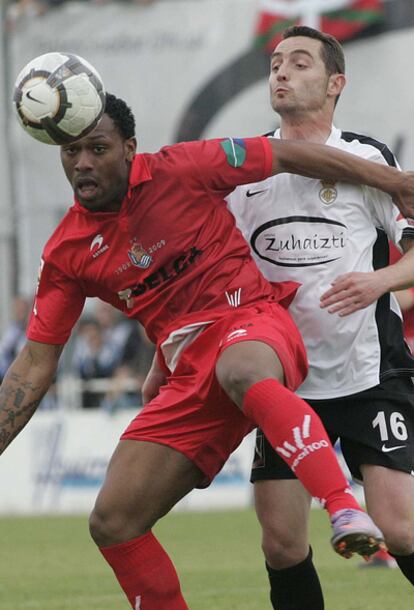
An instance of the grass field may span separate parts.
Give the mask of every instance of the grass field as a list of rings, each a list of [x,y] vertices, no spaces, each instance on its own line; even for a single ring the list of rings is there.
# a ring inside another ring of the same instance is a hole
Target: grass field
[[[0,610],[125,610],[129,607],[110,570],[89,538],[86,517],[0,518]],[[185,596],[191,610],[265,610],[271,608],[268,598],[267,585],[259,543],[260,535],[253,510],[203,513],[172,513],[156,529],[157,535],[172,556],[180,575]],[[385,569],[358,569],[359,559],[345,560],[335,555],[329,545],[330,528],[324,511],[314,510],[312,514],[312,543],[326,598],[326,610],[414,610],[414,591],[397,570]]]

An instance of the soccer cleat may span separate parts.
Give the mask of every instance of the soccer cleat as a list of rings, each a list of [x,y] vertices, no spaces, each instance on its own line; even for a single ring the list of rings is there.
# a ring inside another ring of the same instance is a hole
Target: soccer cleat
[[[367,561],[358,565],[359,568],[384,568],[395,569],[399,567],[395,559],[386,551],[381,549],[381,550],[369,557]]]
[[[333,530],[333,535],[331,539],[331,543],[335,551],[342,556],[349,559],[355,553],[367,558],[385,547],[383,536],[381,532],[372,521],[368,514],[362,511],[354,509],[343,509],[334,513],[331,518],[331,522]]]

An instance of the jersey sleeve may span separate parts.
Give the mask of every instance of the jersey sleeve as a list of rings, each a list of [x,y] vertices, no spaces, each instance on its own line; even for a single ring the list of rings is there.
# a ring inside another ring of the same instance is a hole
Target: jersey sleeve
[[[27,337],[31,340],[43,343],[60,345],[66,343],[76,322],[81,314],[85,301],[82,286],[77,282],[66,276],[52,264],[42,260],[39,272],[38,284],[33,307],[27,329]]]
[[[187,157],[196,170],[205,187],[220,192],[223,197],[227,195],[238,185],[261,181],[270,176],[272,167],[272,149],[268,138],[263,137],[241,139],[237,138],[217,139],[186,143],[185,148]]]
[[[412,220],[405,218],[393,202],[391,197],[387,193],[371,187],[364,187],[367,199],[371,207],[374,221],[377,226],[383,228],[386,232],[389,239],[400,249],[400,245],[401,239],[406,238],[414,239],[414,228]],[[388,164],[379,151],[375,151],[369,159],[374,162]],[[395,167],[400,168],[394,158]]]

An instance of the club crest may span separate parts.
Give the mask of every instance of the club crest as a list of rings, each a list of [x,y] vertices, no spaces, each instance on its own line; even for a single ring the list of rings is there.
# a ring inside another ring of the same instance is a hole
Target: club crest
[[[335,187],[335,182],[321,181],[322,187],[319,193],[319,197],[322,202],[326,205],[333,204],[337,197],[337,190]]]
[[[128,252],[129,258],[133,265],[143,269],[146,269],[152,264],[153,260],[152,256],[149,255],[140,243],[134,242],[131,248]]]

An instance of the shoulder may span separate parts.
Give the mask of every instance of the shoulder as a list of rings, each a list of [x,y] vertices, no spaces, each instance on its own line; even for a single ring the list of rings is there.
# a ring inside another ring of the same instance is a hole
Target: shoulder
[[[154,153],[146,153],[145,157],[152,172],[157,171],[172,173],[180,173],[184,171],[189,171],[189,168],[193,166],[203,159],[208,153],[208,141],[201,140],[197,141],[181,142],[164,146]]]
[[[394,167],[398,165],[395,157],[393,153],[385,143],[370,136],[349,131],[341,131],[340,139],[341,147],[350,152],[358,155],[364,158],[387,164]]]
[[[49,237],[44,247],[44,255],[49,253],[55,249],[61,242],[68,233],[74,232],[77,230],[72,225],[73,213],[72,208],[69,208],[59,223],[55,228],[52,233]]]
[[[64,261],[69,261],[73,260],[73,256],[81,253],[86,248],[88,252],[93,239],[101,238],[95,218],[90,214],[83,214],[76,211],[73,205],[66,213],[54,230],[47,241],[43,249],[42,260],[55,266],[61,266]]]

